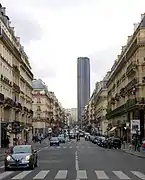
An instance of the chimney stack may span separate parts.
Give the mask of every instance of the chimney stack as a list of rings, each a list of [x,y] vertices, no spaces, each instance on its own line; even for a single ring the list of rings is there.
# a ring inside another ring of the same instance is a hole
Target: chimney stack
[[[20,37],[16,37],[18,43],[20,43]]]
[[[118,61],[121,55],[117,55],[117,56]]]
[[[137,27],[138,29],[139,24],[140,23],[134,23],[134,31],[136,31]]]
[[[6,15],[6,8],[4,7],[0,7],[0,11],[1,11],[3,15]]]
[[[128,36],[127,43],[129,43],[132,38],[132,36]]]
[[[126,47],[127,46],[122,46],[122,52],[124,52],[124,51]]]
[[[10,27],[10,30],[13,35],[14,35],[15,31],[14,32],[14,27]]]

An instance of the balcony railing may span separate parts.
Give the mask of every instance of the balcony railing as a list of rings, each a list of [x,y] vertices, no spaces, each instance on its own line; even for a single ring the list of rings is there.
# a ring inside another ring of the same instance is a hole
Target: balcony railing
[[[16,108],[20,110],[22,110],[22,107],[20,103],[18,101],[16,104]]]
[[[126,73],[127,77],[128,76],[131,74],[136,72],[137,66],[136,64],[132,62],[127,68]]]
[[[17,84],[13,83],[13,88],[16,92],[20,93],[20,88]]]
[[[14,65],[13,66],[13,70],[18,73],[20,73],[20,69],[19,71],[18,66]]]
[[[3,104],[4,102],[4,94],[0,93],[0,104]]]
[[[11,108],[15,105],[14,104],[13,100],[7,97],[4,101],[4,103],[6,106],[7,107]]]
[[[137,40],[137,44],[140,45],[145,45],[145,38],[138,38]]]
[[[145,98],[143,97],[138,97],[140,98],[128,99],[126,103],[121,106],[120,106],[117,108],[111,111],[112,110],[108,110],[107,113],[107,119],[109,119],[120,114],[122,114],[128,111],[129,111],[137,106],[145,107]]]

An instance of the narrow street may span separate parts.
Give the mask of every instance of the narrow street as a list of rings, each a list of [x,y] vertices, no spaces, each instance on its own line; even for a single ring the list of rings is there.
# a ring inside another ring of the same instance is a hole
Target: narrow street
[[[122,179],[129,179],[134,180],[145,179],[145,175],[144,163],[144,159],[133,156],[126,153],[120,150],[110,150],[101,148],[96,145],[82,139],[78,142],[73,140],[64,144],[62,144],[58,147],[50,147],[46,144],[42,143],[38,149],[39,157],[39,166],[31,171],[27,170],[17,171],[4,171],[2,161],[0,164],[0,179],[24,179],[28,180],[37,179],[47,179],[51,180],[58,179],[77,180],[84,179],[93,180],[102,179],[106,180],[107,179],[113,180]]]

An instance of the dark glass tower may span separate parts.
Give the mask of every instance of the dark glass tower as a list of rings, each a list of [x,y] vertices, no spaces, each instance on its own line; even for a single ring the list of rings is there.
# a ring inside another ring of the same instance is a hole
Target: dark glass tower
[[[81,117],[85,106],[88,104],[90,96],[90,59],[87,57],[79,57],[77,60],[77,107],[78,121],[81,121]]]

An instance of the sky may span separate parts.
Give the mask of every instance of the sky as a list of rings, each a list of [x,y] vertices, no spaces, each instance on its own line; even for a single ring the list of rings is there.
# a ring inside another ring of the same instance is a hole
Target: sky
[[[10,17],[11,25],[15,27],[15,34],[21,38],[21,43],[24,47],[30,61],[35,78],[41,78],[48,86],[48,91],[54,91],[58,99],[62,104],[63,107],[68,108],[76,107],[77,101],[77,57],[81,57],[86,56],[90,58],[91,66],[91,92],[93,91],[96,82],[102,80],[108,70],[109,71],[114,61],[121,52],[121,46],[125,45],[127,41],[127,36],[130,36],[134,30],[134,23],[140,22],[141,18],[141,13],[145,13],[145,0],[87,0],[0,0],[0,3],[7,8],[7,15]]]

